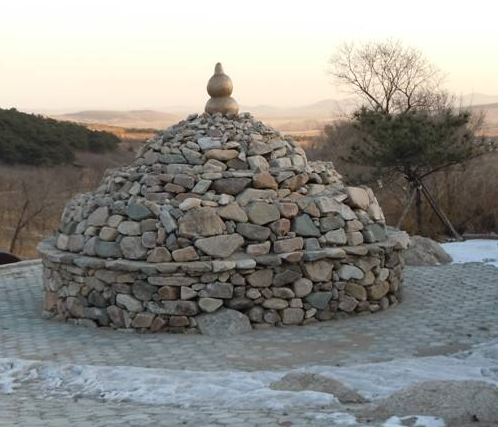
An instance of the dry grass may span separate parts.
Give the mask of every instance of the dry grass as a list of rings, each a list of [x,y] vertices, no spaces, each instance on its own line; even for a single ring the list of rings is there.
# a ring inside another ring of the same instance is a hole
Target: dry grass
[[[143,140],[124,141],[116,151],[104,154],[86,153],[77,153],[76,161],[71,165],[52,167],[33,167],[0,165],[0,249],[9,250],[17,225],[24,209],[27,218],[42,208],[42,212],[36,215],[21,232],[14,248],[13,252],[23,258],[36,258],[36,246],[42,238],[50,236],[53,230],[57,228],[61,213],[67,201],[77,193],[85,192],[95,188],[106,170],[130,163],[135,155],[136,148],[143,143]]]

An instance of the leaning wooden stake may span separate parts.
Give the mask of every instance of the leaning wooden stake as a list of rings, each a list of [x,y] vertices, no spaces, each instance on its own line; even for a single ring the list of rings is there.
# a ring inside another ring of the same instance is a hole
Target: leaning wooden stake
[[[416,177],[416,183],[421,187],[422,192],[429,202],[431,206],[436,214],[440,219],[447,227],[453,235],[459,242],[464,240],[460,234],[456,230],[451,223],[448,218],[445,214],[439,207],[423,183]]]
[[[396,225],[396,229],[400,229],[404,220],[410,209],[415,199],[417,188],[414,188],[408,201],[405,205],[403,209],[402,213]]]

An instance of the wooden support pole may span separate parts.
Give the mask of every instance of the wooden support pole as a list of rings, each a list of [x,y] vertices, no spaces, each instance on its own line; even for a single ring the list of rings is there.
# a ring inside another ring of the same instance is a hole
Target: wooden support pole
[[[414,188],[411,194],[409,199],[405,205],[403,209],[402,213],[396,225],[396,229],[400,229],[404,220],[410,209],[415,199],[416,194],[417,190],[418,189]]]
[[[460,234],[456,230],[453,226],[448,218],[442,210],[437,204],[435,200],[429,192],[428,190],[417,176],[416,180],[420,187],[422,192],[429,202],[431,206],[436,214],[440,219],[447,227],[453,235],[459,242],[464,240]]]

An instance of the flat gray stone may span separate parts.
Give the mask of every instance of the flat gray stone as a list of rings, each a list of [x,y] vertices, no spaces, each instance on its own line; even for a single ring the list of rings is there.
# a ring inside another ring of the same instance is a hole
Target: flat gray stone
[[[277,273],[274,277],[273,281],[273,285],[277,287],[283,286],[294,282],[301,278],[302,276],[302,272],[293,270],[287,269],[279,273]]]
[[[129,218],[139,221],[148,218],[150,218],[152,215],[151,211],[145,206],[141,204],[133,202],[131,203],[130,203],[126,210],[126,214],[127,214]]]
[[[221,141],[216,139],[212,139],[211,137],[202,137],[197,140],[197,143],[202,150],[205,151],[212,149],[221,148]]]
[[[333,230],[328,232],[324,235],[325,241],[326,239],[327,244],[334,245],[345,245],[347,242],[347,237],[345,232],[344,229],[336,229],[338,230]]]
[[[203,180],[198,181],[192,190],[192,193],[200,194],[204,194],[209,188],[212,182],[211,180],[207,180],[201,179]]]
[[[223,234],[225,229],[225,225],[221,218],[217,215],[216,210],[210,207],[199,207],[190,210],[179,220],[179,235],[187,238],[202,236],[206,237]]]
[[[258,270],[251,274],[246,277],[246,279],[251,286],[256,287],[268,287],[272,284],[273,280],[273,269],[261,269],[263,270]]]
[[[246,213],[239,205],[235,204],[230,204],[222,208],[217,211],[218,215],[222,218],[239,222],[247,222],[248,218]]]
[[[142,311],[142,303],[137,299],[130,295],[124,294],[119,294],[116,296],[116,300],[117,304],[124,306],[127,310],[133,312],[137,312]]]
[[[297,372],[287,374],[280,380],[270,384],[270,388],[274,390],[293,391],[297,392],[306,390],[331,394],[338,399],[341,404],[356,404],[369,402],[368,400],[354,390],[346,386],[337,380],[317,374],[309,373],[301,373]]]
[[[320,292],[315,292],[310,294],[306,297],[306,301],[310,304],[315,308],[322,310],[328,308],[328,305],[332,297],[332,292],[328,291],[318,291]]]
[[[223,300],[209,297],[203,297],[205,298],[200,298],[198,302],[199,307],[202,311],[207,313],[211,313],[215,311],[220,308],[223,304]]]
[[[263,202],[257,202],[250,205],[247,209],[247,214],[250,221],[255,224],[260,225],[264,225],[277,220],[280,218],[280,214],[279,210],[275,205]]]
[[[109,216],[109,210],[107,206],[103,206],[105,207],[100,207],[95,210],[88,218],[87,222],[89,226],[102,226],[106,225],[107,220]]]
[[[311,292],[313,288],[313,284],[310,279],[305,278],[301,278],[297,280],[296,280],[293,285],[293,290],[294,292],[296,297],[301,298],[306,296],[311,293]]]
[[[296,217],[292,221],[292,229],[297,235],[307,237],[317,237],[321,235],[320,230],[316,227],[308,214],[303,214]]]
[[[326,258],[337,259],[346,258],[346,252],[341,248],[324,248],[316,250],[308,251],[303,252],[303,261],[314,261]]]
[[[263,307],[269,309],[279,310],[284,309],[288,307],[288,303],[286,300],[279,298],[268,298],[270,299],[265,299],[262,304]]]
[[[210,298],[229,299],[233,297],[233,285],[229,283],[219,282],[212,283],[208,283],[204,289],[199,292],[199,296],[206,298]]]
[[[266,190],[261,189],[247,188],[240,194],[236,197],[236,201],[242,206],[246,205],[250,202],[259,199],[264,199],[262,200],[270,199],[274,199],[278,196],[275,190]]]
[[[479,421],[477,425],[488,422],[496,422],[498,418],[498,388],[494,385],[480,381],[431,381],[419,383],[405,389],[400,390],[392,394],[377,404],[373,412],[377,416],[386,417],[394,415],[398,416],[411,415],[426,415],[443,418],[448,426],[452,426]]]
[[[177,229],[177,223],[176,221],[169,212],[163,209],[160,214],[159,218],[167,233],[170,233]]]
[[[447,254],[439,243],[431,239],[420,236],[410,236],[408,249],[404,251],[403,255],[406,265],[421,266],[425,266],[446,264],[450,263],[452,259],[450,255]]]
[[[363,236],[364,240],[368,243],[379,242],[384,242],[387,238],[387,234],[386,229],[384,225],[376,224],[368,224],[362,231]]]
[[[198,310],[197,304],[192,301],[188,301],[179,300],[175,301],[165,301],[157,302],[153,301],[147,303],[147,307],[148,311],[156,314],[160,314],[186,316],[193,316],[197,314]]]
[[[359,268],[355,266],[344,264],[339,268],[338,272],[337,272],[340,278],[347,281],[348,280],[352,279],[361,280],[364,276],[364,275],[363,271]]]
[[[100,240],[96,238],[94,247],[96,255],[103,258],[118,258],[122,257],[122,252],[119,244],[115,242],[108,242]]]
[[[165,154],[161,156],[161,162],[167,164],[183,164],[187,162],[184,156],[180,154]]]
[[[214,181],[211,187],[216,193],[221,194],[237,195],[243,191],[253,181],[249,178],[225,178]]]
[[[259,225],[248,223],[238,223],[236,227],[237,233],[249,240],[265,241],[269,238],[271,231],[269,228]]]
[[[288,325],[297,324],[301,324],[304,318],[304,310],[300,308],[287,308],[283,310],[282,311],[282,320],[283,324],[290,324]]]
[[[235,232],[234,234],[216,236],[203,239],[199,239],[194,242],[195,247],[201,250],[207,254],[214,257],[221,258],[225,258],[231,255],[244,244],[244,238]]]
[[[316,282],[324,282],[328,281],[332,279],[333,264],[330,262],[323,259],[313,262],[304,263],[303,268],[306,275],[311,281]]]
[[[137,236],[141,234],[141,227],[139,222],[133,221],[122,221],[118,226],[117,231],[122,234],[124,235],[133,236]],[[106,240],[110,240],[108,239],[103,239]]]
[[[142,245],[142,241],[140,237],[128,237],[123,238],[120,243],[120,247],[124,257],[130,259],[136,260],[141,259],[145,259],[147,254],[147,249]]]
[[[352,207],[361,209],[366,210],[370,204],[370,200],[367,192],[364,188],[356,187],[346,187],[345,189],[348,197],[348,202]]]
[[[322,232],[325,232],[338,229],[345,227],[345,222],[342,218],[342,217],[337,214],[328,214],[327,216],[320,218],[320,228]]]
[[[210,336],[216,336],[223,337],[250,332],[252,329],[249,318],[241,312],[224,308],[218,310],[214,313],[203,314],[196,317],[197,324],[199,329],[202,334]]]
[[[83,235],[71,235],[73,236],[69,236],[68,243],[68,247],[69,251],[74,252],[80,252],[83,248],[85,243],[85,239]]]

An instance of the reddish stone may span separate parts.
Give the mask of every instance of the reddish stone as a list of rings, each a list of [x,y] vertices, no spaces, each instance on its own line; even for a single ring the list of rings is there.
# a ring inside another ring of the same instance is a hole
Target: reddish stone
[[[283,236],[287,235],[290,230],[291,224],[289,220],[285,218],[281,219],[274,222],[269,225],[270,229],[279,237],[283,237]]]
[[[158,291],[158,296],[160,300],[175,300],[179,299],[180,293],[180,289],[179,287],[167,286],[162,286]]]
[[[294,203],[278,203],[277,205],[282,217],[288,218],[292,218],[296,216],[299,212],[299,210],[298,206]]]
[[[170,318],[169,325],[173,327],[185,327],[190,325],[190,321],[189,321],[188,317],[184,316],[171,316]]]
[[[262,172],[262,173],[255,174],[253,178],[253,184],[255,188],[264,189],[269,188],[267,189],[272,189],[276,190],[278,189],[278,185],[276,181],[272,175],[270,173],[266,172]]]

